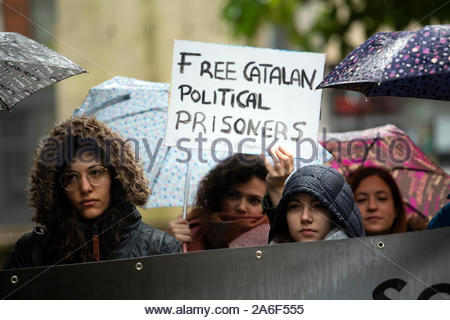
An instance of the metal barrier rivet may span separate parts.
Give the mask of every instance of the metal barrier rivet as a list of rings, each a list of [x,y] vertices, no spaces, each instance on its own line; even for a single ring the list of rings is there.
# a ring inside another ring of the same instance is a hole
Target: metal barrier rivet
[[[12,284],[16,284],[20,281],[19,280],[18,276],[14,275],[12,276],[11,276],[10,280]]]
[[[143,269],[143,264],[140,262],[136,263],[136,267],[135,265],[137,271],[139,271]]]
[[[385,247],[385,246],[384,242],[380,241],[377,243],[377,247],[381,249]]]
[[[257,259],[261,259],[262,257],[262,251],[258,250],[257,252],[256,250],[256,257]]]

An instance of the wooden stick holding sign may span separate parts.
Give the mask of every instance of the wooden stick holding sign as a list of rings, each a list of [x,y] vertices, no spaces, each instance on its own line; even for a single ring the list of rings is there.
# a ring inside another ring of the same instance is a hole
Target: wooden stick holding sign
[[[187,210],[189,195],[190,174],[190,169],[189,160],[188,162],[187,160],[186,165],[185,189],[183,202],[182,217],[183,219],[187,219]],[[184,253],[187,252],[187,244],[185,241],[182,246],[182,249]]]

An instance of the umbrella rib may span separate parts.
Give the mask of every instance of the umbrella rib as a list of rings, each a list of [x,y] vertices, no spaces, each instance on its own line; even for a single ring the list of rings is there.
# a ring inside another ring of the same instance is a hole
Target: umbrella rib
[[[166,111],[162,108],[150,108],[152,109],[143,110],[138,112],[126,114],[126,115],[119,116],[111,119],[106,122],[113,122],[117,120],[118,120],[132,116],[138,115],[141,114],[152,111],[159,111],[164,112]]]
[[[160,165],[156,174],[155,173],[154,181],[150,183],[152,183],[152,187],[156,184],[159,178],[162,168],[163,165],[167,158],[171,147],[167,147],[162,161],[161,160],[161,165]]]
[[[130,99],[130,94],[125,94],[106,101],[95,108],[92,109],[90,113],[94,113],[101,110],[106,108],[117,103],[125,101]]]
[[[414,168],[404,167],[399,166],[397,167],[393,167],[392,170],[404,170],[411,171],[422,172],[429,173],[442,176],[447,176],[446,174],[442,174],[435,171],[434,171],[427,169]]]
[[[2,111],[10,111],[13,109],[11,108],[4,102],[3,98],[0,97],[0,104],[2,108]]]
[[[421,217],[426,218],[428,217],[426,216],[419,210],[407,202],[408,201],[403,200],[403,203],[408,207],[417,213],[418,213]]]

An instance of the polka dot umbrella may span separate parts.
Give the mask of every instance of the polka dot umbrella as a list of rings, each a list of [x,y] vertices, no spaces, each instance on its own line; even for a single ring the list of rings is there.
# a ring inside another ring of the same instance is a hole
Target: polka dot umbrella
[[[410,97],[443,100],[450,100],[450,25],[432,25],[416,31],[384,32],[377,33],[370,38],[347,56],[323,81],[317,88],[337,88],[358,91],[369,97],[374,96],[393,96]]]

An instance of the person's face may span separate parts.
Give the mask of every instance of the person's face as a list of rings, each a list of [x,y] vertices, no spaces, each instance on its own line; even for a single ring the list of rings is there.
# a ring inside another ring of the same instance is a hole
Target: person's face
[[[389,186],[378,175],[373,175],[362,180],[355,191],[355,200],[361,212],[363,221],[363,225],[367,235],[376,235],[389,233],[396,217],[393,197]]]
[[[289,232],[293,240],[297,242],[306,242],[320,240],[324,239],[327,234],[333,229],[333,225],[331,215],[325,208],[317,198],[306,193],[301,193],[292,197],[288,202],[286,216]]]
[[[224,198],[222,211],[228,213],[238,214],[243,215],[263,215],[262,200],[266,192],[266,186],[264,181],[256,177],[252,177],[248,182],[239,185],[232,188],[226,193]]]
[[[78,156],[73,163],[69,166],[63,175],[63,179],[70,190],[65,189],[65,194],[67,198],[72,205],[81,216],[87,219],[94,219],[100,216],[106,211],[110,204],[110,195],[111,179],[110,175],[97,159],[91,155],[83,154],[81,160]]]

